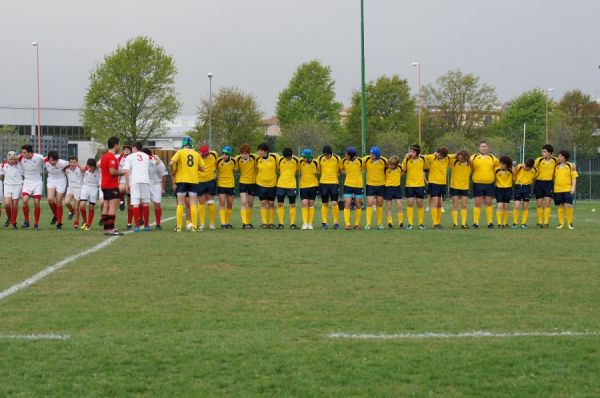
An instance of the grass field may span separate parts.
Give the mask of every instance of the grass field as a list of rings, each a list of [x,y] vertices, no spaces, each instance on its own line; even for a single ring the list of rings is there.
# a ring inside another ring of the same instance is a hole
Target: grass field
[[[348,396],[600,397],[600,334],[600,305],[599,238],[600,204],[579,202],[575,211],[575,230],[501,230],[349,231],[233,230],[174,234],[172,221],[165,223],[165,231],[125,235],[101,250],[72,262],[39,282],[0,301],[0,396],[207,396]],[[54,231],[49,226],[39,232],[0,230],[0,292],[68,256],[105,241],[99,230],[88,232]],[[478,331],[497,333],[538,332],[592,332],[583,336],[351,339],[330,338],[330,334],[460,333]],[[62,340],[28,340],[15,337],[47,333],[69,336]],[[163,217],[173,216],[172,203]],[[448,212],[443,223],[450,224]]]

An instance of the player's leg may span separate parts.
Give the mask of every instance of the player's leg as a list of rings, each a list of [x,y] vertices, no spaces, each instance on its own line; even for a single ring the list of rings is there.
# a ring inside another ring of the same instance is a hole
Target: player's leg
[[[458,227],[458,209],[459,197],[458,195],[453,193],[451,197],[452,205],[451,215],[453,223],[453,227],[456,228]]]
[[[367,198],[366,214],[366,218],[365,229],[369,230],[371,227],[372,223],[373,207],[375,204],[375,196],[373,195],[368,195]],[[369,188],[371,187],[367,186],[367,190],[371,189]]]
[[[386,217],[387,223],[389,228],[393,228],[393,223],[392,210],[393,200],[387,200],[387,198],[385,202],[386,204]]]
[[[226,213],[227,199],[227,195],[223,193],[219,193],[218,195],[219,207],[219,217],[221,225],[221,229],[225,229],[227,225]]]
[[[512,227],[514,228],[518,228],[518,223],[519,217],[523,202],[519,198],[515,198],[513,209],[513,223]]]
[[[186,189],[184,183],[178,183],[176,186],[176,198],[177,202],[176,213],[176,226],[175,231],[180,233],[183,229],[184,216],[184,212],[186,207]]]
[[[246,219],[247,211],[247,192],[242,192],[242,187],[240,184],[240,193],[239,191],[240,199],[240,215],[242,223],[242,229],[246,229],[246,227],[248,223]]]
[[[284,227],[284,203],[287,191],[287,190],[282,188],[278,188],[276,196],[277,196],[277,210],[278,222],[277,229],[283,229]]]
[[[7,224],[5,224],[5,228],[6,227],[13,224],[11,223],[12,217],[12,213],[13,209],[12,204],[12,197],[9,193],[5,192],[3,198],[2,198],[7,218]]]
[[[253,206],[255,199],[256,195],[255,194],[256,186],[252,184],[251,191],[247,192],[246,209],[246,217],[247,227],[249,228],[253,228],[252,220]]]
[[[529,197],[526,197],[523,201],[523,207],[522,216],[521,227],[523,228],[527,228],[528,219],[529,213],[529,207],[530,203],[529,201]]]
[[[339,226],[339,214],[340,210],[338,202],[339,192],[339,186],[336,184],[331,184],[330,195],[329,199],[331,203],[332,209],[332,214],[333,228],[338,230]]]
[[[57,229],[61,229],[62,227],[63,213],[63,201],[64,191],[60,190],[57,190],[55,194],[56,198],[56,218],[57,220],[56,225]]]
[[[414,218],[414,208],[415,196],[409,192],[407,190],[407,223],[408,223],[407,227],[408,229],[412,229],[413,228]]]
[[[439,223],[438,219],[439,197],[433,193],[432,192],[431,184],[430,187],[429,203],[428,206],[430,209],[433,227],[436,228]]]
[[[377,221],[377,225],[379,229],[383,229],[383,202],[384,198],[383,196],[383,192],[380,191],[376,196],[375,202],[376,204]]]
[[[485,207],[486,220],[488,225],[488,227],[493,227],[493,197],[488,195],[487,195],[483,197],[483,199]]]
[[[320,192],[322,206],[321,204],[322,229],[328,229],[328,215],[329,205],[330,193],[329,186],[325,184],[322,184],[319,186]]]
[[[551,214],[552,204],[552,200],[551,193],[547,193],[547,196],[544,197],[544,217],[543,221],[544,223],[544,227],[547,228],[549,227],[549,221]]]
[[[230,230],[232,227],[231,220],[233,211],[234,195],[228,192],[226,196],[227,196],[226,201],[226,220],[227,226]],[[233,193],[233,188],[232,191]]]
[[[354,197],[355,201],[355,217],[354,228],[356,229],[360,229],[363,200],[363,196],[361,195],[356,195],[356,193]]]
[[[297,199],[296,191],[289,191],[288,194],[289,209],[290,221],[290,229],[297,229],[296,220],[296,197]]]
[[[397,217],[398,227],[402,229],[403,229],[404,225],[403,224],[403,220],[404,216],[403,209],[402,199],[398,197],[398,198],[395,199],[396,205]]]
[[[52,225],[56,224],[57,220],[57,216],[56,195],[56,189],[54,186],[48,185],[47,190],[47,201],[52,213],[52,219],[50,223]]]
[[[483,203],[483,196],[478,192],[478,188],[475,184],[474,189],[473,214],[473,227],[478,229],[479,225],[481,212],[481,207]]]
[[[216,192],[214,192],[214,188],[210,187],[211,191],[206,196],[206,201],[209,219],[209,226],[210,230],[215,228],[216,218],[216,210],[214,198]]]
[[[417,214],[419,226],[420,230],[425,228],[424,223],[424,211],[423,204],[424,198],[422,197],[417,196],[416,199],[417,210]]]

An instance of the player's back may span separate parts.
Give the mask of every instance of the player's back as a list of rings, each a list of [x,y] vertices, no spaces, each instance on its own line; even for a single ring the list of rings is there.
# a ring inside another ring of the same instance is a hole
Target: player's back
[[[175,183],[187,183],[198,184],[198,171],[199,165],[203,165],[203,162],[199,153],[192,149],[188,148],[182,148],[176,152],[172,159],[176,169],[175,178]]]

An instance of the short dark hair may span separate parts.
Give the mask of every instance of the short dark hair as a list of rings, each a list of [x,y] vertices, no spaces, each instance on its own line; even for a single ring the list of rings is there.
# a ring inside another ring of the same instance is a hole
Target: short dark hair
[[[78,161],[78,158],[75,156],[69,156],[68,160],[70,161],[73,160]]]
[[[480,142],[479,140],[479,145],[484,144],[488,145],[487,144],[487,141],[483,140],[481,140]]]
[[[552,153],[554,152],[554,150],[553,146],[549,144],[545,144],[542,148],[542,150],[546,150],[547,152]]]
[[[134,143],[134,147],[139,151],[141,151],[143,148],[143,142],[141,141],[137,141]]]
[[[151,150],[147,148],[143,148],[142,151],[143,152],[150,156],[152,156],[152,154]]]
[[[240,152],[243,153],[250,153],[251,149],[249,145],[245,143],[240,146]]]
[[[332,148],[330,145],[325,145],[322,150],[323,154],[329,154],[329,155],[333,153]]]
[[[87,162],[86,163],[88,167],[96,167],[97,164],[95,159],[93,158],[88,158]]]
[[[420,154],[421,150],[421,149],[420,145],[416,144],[415,144],[411,146],[411,150],[415,151],[417,154],[418,155]]]
[[[500,157],[499,162],[504,165],[508,168],[512,167],[513,163],[512,159],[508,156],[505,155],[505,156]]]
[[[118,137],[114,136],[113,136],[108,139],[108,148],[111,149],[113,148],[120,143],[120,139]]]
[[[442,148],[438,148],[437,151],[438,153],[443,155],[443,157],[446,157],[448,153],[448,149],[445,147],[440,147]]]
[[[58,152],[53,150],[54,151],[49,151],[47,154],[47,158],[54,160],[58,160],[59,159],[59,155]]]
[[[524,162],[526,167],[531,168],[533,167],[535,162],[534,159],[530,159],[532,158],[525,160],[525,162]]]
[[[29,153],[33,153],[33,146],[29,144],[24,144],[26,145],[23,145],[21,149],[24,150],[25,150]]]
[[[293,155],[293,152],[291,148],[287,147],[285,147],[284,149],[283,147],[282,153],[284,157],[289,157]]]
[[[268,152],[269,152],[269,145],[267,143],[263,142],[264,143],[260,143],[257,148],[259,149],[257,150],[262,150]]]
[[[559,155],[561,155],[568,161],[570,159],[570,155],[569,151],[565,150],[560,150],[559,153]]]

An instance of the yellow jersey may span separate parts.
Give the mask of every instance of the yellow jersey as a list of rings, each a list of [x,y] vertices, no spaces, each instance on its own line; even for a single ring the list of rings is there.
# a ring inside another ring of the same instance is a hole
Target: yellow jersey
[[[277,155],[273,153],[269,153],[265,158],[258,156],[257,161],[256,184],[262,187],[269,188],[275,187],[277,183],[277,163],[279,159]]]
[[[237,167],[240,173],[239,183],[246,184],[256,184],[256,175],[257,155],[249,154],[248,159],[244,159],[241,155],[235,157]]]
[[[299,168],[300,170],[300,182],[299,186],[301,189],[304,188],[318,187],[318,182],[317,175],[319,171],[318,162],[314,159],[309,162],[305,159],[301,159]]]
[[[384,186],[386,179],[386,171],[388,163],[388,159],[382,156],[377,160],[373,160],[370,155],[364,157],[363,160],[364,167],[366,171],[366,184],[373,186]]]
[[[542,181],[551,181],[554,177],[554,172],[556,167],[559,163],[557,157],[550,157],[547,161],[544,157],[540,157],[535,160],[534,166],[537,170],[537,180]]]
[[[317,158],[317,162],[319,167],[320,173],[320,178],[319,182],[322,184],[339,184],[339,176],[342,165],[342,159],[338,155],[334,154],[328,159],[326,155],[322,154]]]
[[[278,168],[279,178],[277,184],[277,188],[293,189],[297,189],[297,176],[299,168],[299,159],[295,156],[290,157],[292,158],[281,157],[278,159],[278,163],[277,170]]]
[[[504,170],[498,167],[495,171],[495,186],[498,188],[512,188],[513,184],[513,176],[512,171],[508,169]]]
[[[206,157],[201,156],[204,162],[204,170],[198,172],[198,178],[200,183],[210,181],[215,179],[216,175],[216,164],[219,157],[218,153],[215,151],[210,151]]]
[[[192,149],[188,148],[182,148],[175,153],[171,160],[174,164],[176,170],[175,173],[175,183],[187,183],[198,184],[198,173],[199,167],[205,165],[199,153]]]
[[[401,186],[402,168],[401,166],[397,166],[397,167],[393,169],[389,168],[386,169],[385,174],[385,186],[388,187],[397,187]]]
[[[234,172],[236,168],[236,162],[234,158],[229,158],[229,160],[225,160],[222,156],[217,161],[216,167],[217,171],[217,187],[228,188],[235,188],[235,183]]]
[[[353,160],[344,159],[342,163],[342,168],[345,173],[345,177],[344,186],[355,188],[363,188],[364,183],[363,178],[363,174],[362,172],[364,167],[363,158],[357,157]]]
[[[470,178],[472,170],[470,162],[462,162],[455,158],[450,164],[451,169],[450,184],[450,188],[460,190],[468,190],[470,185]]]
[[[471,155],[472,178],[474,183],[487,184],[494,183],[495,179],[495,170],[500,164],[499,160],[495,156],[490,154],[484,155],[479,153]]]
[[[429,171],[428,178],[428,182],[431,183],[441,185],[446,185],[447,181],[447,171],[450,164],[451,160],[450,156],[447,156],[442,159],[439,159],[433,154],[429,155],[425,155],[425,158],[428,163]]]
[[[537,169],[533,167],[527,170],[521,165],[517,165],[515,172],[515,177],[514,175],[516,185],[529,185],[533,184],[534,180],[536,179]]]
[[[554,171],[554,192],[559,193],[570,192],[572,188],[572,180],[578,177],[578,173],[574,164],[567,161],[564,165],[559,163],[556,167]]]
[[[424,156],[420,155],[415,159],[405,157],[402,164],[402,169],[406,176],[406,181],[405,186],[413,188],[416,187],[425,187],[425,172],[428,168],[427,162]]]

